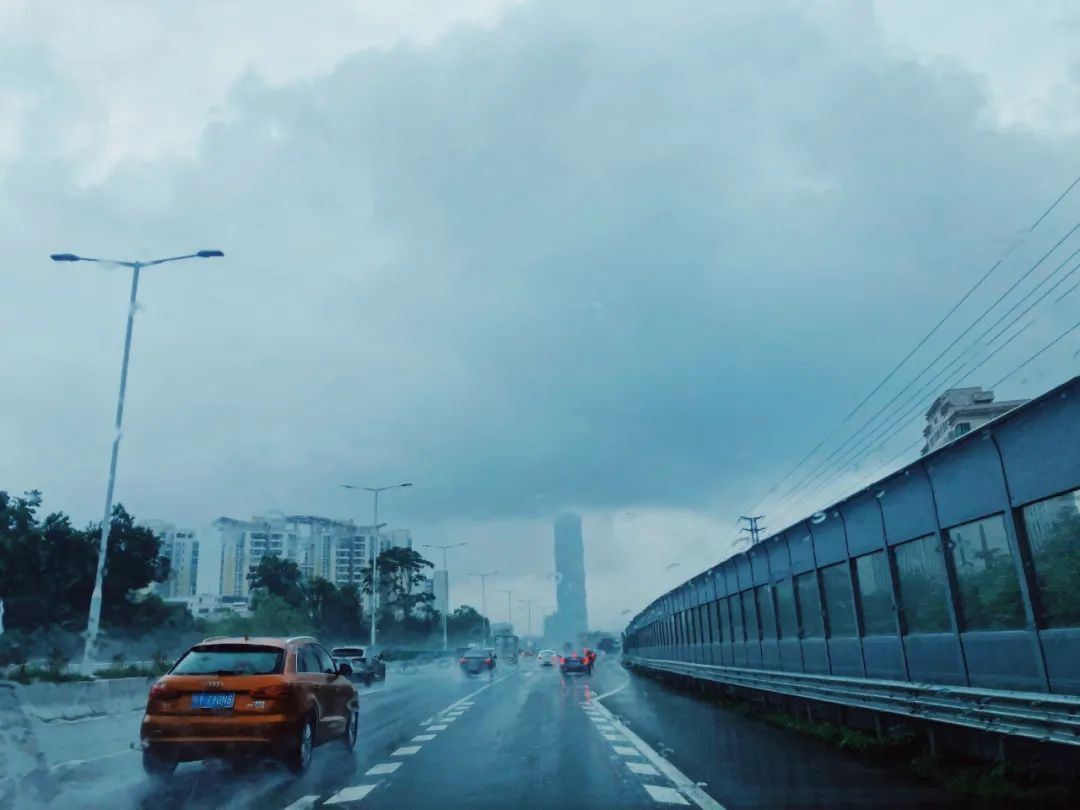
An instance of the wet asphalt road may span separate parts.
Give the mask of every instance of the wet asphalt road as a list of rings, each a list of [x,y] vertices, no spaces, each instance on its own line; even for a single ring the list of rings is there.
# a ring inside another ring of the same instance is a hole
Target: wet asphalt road
[[[869,808],[962,807],[962,803],[915,784],[894,773],[865,766],[849,756],[810,740],[751,721],[649,680],[625,673],[614,659],[600,662],[591,676],[566,679],[527,660],[518,667],[502,665],[492,677],[464,677],[453,668],[423,667],[408,674],[390,669],[387,682],[361,691],[361,736],[353,755],[333,741],[317,749],[311,770],[298,780],[272,765],[237,768],[221,764],[183,764],[167,785],[155,785],[143,776],[138,754],[128,747],[138,734],[139,714],[39,729],[39,742],[60,776],[61,793],[44,807],[133,808],[257,808],[261,810],[301,810],[308,807],[433,808],[650,808],[673,806],[715,808]]]

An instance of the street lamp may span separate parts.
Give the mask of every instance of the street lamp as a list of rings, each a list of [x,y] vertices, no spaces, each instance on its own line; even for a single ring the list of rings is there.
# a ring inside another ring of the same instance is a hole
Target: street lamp
[[[51,260],[58,262],[92,262],[132,268],[132,275],[117,407],[106,497],[104,518],[102,522],[94,584],[90,603],[82,667],[83,675],[92,675],[92,656],[99,629],[102,603],[103,581],[111,519],[116,471],[121,433],[124,402],[139,278],[141,269],[151,266],[189,259],[223,257],[223,252],[218,250],[201,250],[194,253],[142,262],[85,257],[68,253],[51,254]]]
[[[527,605],[527,619],[528,637],[532,638],[531,611],[533,603],[540,600],[533,598],[535,599],[521,599],[519,602]]]
[[[443,571],[445,579],[444,588],[444,595],[445,603],[442,607],[443,645],[443,651],[448,649],[447,615],[449,608],[449,587],[447,563],[447,550],[468,545],[467,541],[461,543],[445,545],[429,544],[422,544],[422,547],[429,548],[440,549],[443,554]]]
[[[376,608],[377,592],[378,556],[381,549],[378,525],[378,501],[380,492],[398,488],[409,488],[414,485],[410,482],[378,487],[370,487],[345,484],[340,485],[345,489],[366,491],[373,494],[373,520],[372,524],[375,528],[375,546],[372,557],[371,611],[370,647],[374,647],[376,643]]]
[[[498,591],[506,594],[507,598],[508,614],[507,621],[512,627],[512,591],[507,589],[495,589]]]
[[[481,611],[483,623],[483,638],[484,646],[487,647],[487,631],[489,623],[486,608],[486,578],[490,576],[495,576],[500,573],[496,570],[495,572],[477,573],[470,573],[469,576],[474,576],[479,577],[481,581],[482,599],[482,604]]]

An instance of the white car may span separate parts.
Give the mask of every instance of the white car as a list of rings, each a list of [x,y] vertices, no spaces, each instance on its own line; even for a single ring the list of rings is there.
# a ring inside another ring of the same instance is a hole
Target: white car
[[[539,666],[553,667],[556,657],[555,650],[545,649],[539,651],[535,657]]]

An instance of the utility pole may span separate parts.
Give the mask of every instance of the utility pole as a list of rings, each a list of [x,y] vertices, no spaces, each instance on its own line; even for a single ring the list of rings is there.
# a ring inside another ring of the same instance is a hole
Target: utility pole
[[[93,661],[99,629],[103,597],[103,582],[106,566],[108,542],[111,526],[113,503],[119,448],[121,442],[124,407],[134,319],[137,308],[137,293],[141,270],[147,267],[189,259],[224,257],[221,250],[200,250],[195,253],[146,261],[129,261],[88,257],[67,253],[50,254],[54,262],[91,262],[131,268],[132,274],[118,396],[103,520],[101,524],[94,584],[89,607],[81,674],[89,676],[93,671]]]
[[[481,615],[482,613],[483,644],[487,648],[487,641],[488,637],[487,632],[489,624],[486,608],[486,578],[490,576],[496,576],[500,572],[473,573],[468,575],[479,577],[481,581],[482,600]]]
[[[443,558],[444,591],[445,603],[442,607],[443,651],[448,650],[448,640],[447,617],[449,610],[449,583],[447,563],[447,550],[463,546],[468,545],[465,541],[460,543],[447,545],[427,544],[423,544],[422,547],[442,550]]]
[[[745,532],[750,535],[751,545],[757,545],[760,541],[760,534],[767,528],[763,526],[759,526],[759,521],[764,520],[764,515],[756,516],[740,516],[740,521],[746,521],[749,526],[740,528],[740,532]]]

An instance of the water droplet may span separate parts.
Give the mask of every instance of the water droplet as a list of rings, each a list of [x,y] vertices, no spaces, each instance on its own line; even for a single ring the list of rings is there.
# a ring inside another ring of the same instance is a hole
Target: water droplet
[[[885,494],[885,489],[881,489],[876,492],[874,497],[878,499],[879,499],[883,498]]]
[[[826,518],[826,513],[818,511],[814,513],[811,518],[812,523],[819,524],[823,522]]]

